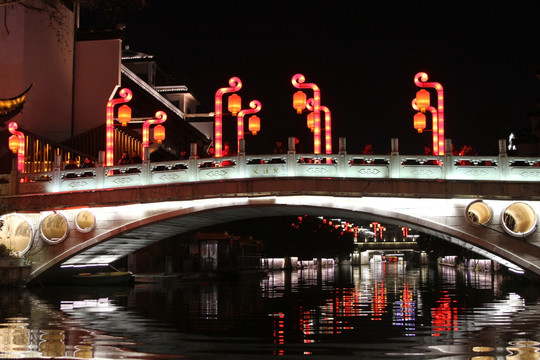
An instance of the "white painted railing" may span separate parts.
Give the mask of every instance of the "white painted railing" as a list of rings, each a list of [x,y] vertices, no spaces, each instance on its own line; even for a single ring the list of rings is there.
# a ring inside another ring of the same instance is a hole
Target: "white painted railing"
[[[237,156],[217,158],[201,158],[191,157],[187,160],[160,162],[152,162],[146,161],[141,164],[123,165],[106,167],[102,165],[87,169],[65,170],[58,168],[49,172],[18,174],[17,194],[45,193],[125,187],[203,181],[215,181],[229,179],[284,177],[310,177],[372,179],[406,179],[482,181],[500,181],[525,182],[540,181],[540,157],[510,157],[503,151],[497,156],[452,156],[400,155],[397,151],[387,155],[372,155],[348,154],[344,151],[330,155],[298,154],[291,151],[286,154],[272,154],[250,155],[240,152]]]

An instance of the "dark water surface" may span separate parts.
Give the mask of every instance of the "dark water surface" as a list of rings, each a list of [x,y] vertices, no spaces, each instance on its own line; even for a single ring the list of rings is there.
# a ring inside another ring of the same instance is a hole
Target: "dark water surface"
[[[56,357],[106,359],[255,359],[280,357],[287,358],[341,359],[540,359],[540,290],[537,286],[488,274],[464,273],[448,267],[420,268],[400,263],[386,263],[360,266],[346,266],[324,269],[318,274],[315,269],[289,272],[274,272],[265,277],[216,282],[172,282],[165,284],[139,284],[123,287],[47,287],[36,289],[1,289],[0,294],[0,358]]]

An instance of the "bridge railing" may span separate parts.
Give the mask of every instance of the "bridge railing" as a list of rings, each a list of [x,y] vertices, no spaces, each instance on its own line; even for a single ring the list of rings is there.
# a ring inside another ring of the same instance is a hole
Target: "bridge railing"
[[[186,160],[159,162],[146,161],[141,164],[103,166],[102,162],[95,168],[64,170],[57,166],[53,171],[27,174],[16,174],[17,189],[15,193],[22,194],[59,192],[162,184],[233,179],[276,177],[310,177],[372,179],[406,179],[483,181],[540,181],[540,157],[509,157],[504,150],[494,156],[454,156],[450,154],[443,156],[413,155],[401,155],[396,150],[386,155],[347,154],[344,150],[334,154],[302,154],[290,151],[286,154],[269,154],[249,155],[241,152],[236,156],[216,158],[199,158],[192,156]]]

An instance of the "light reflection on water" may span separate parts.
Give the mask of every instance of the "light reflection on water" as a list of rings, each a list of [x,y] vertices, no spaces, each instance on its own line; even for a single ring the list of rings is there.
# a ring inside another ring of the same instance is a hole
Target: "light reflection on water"
[[[195,283],[175,282],[166,284],[137,284],[133,287],[107,288],[44,288],[36,290],[14,289],[0,292],[0,358],[35,357],[56,357],[106,359],[155,359],[200,358],[233,359],[282,356],[286,357],[327,356],[346,358],[475,359],[539,359],[540,315],[539,290],[533,285],[515,286],[516,283],[488,273],[463,272],[450,267],[430,268],[417,268],[398,262],[351,267],[309,268],[291,272],[275,271],[265,277],[232,281]]]

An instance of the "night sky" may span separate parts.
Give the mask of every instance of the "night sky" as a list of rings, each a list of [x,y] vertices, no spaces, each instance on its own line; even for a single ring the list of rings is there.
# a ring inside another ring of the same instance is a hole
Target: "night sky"
[[[540,80],[535,76],[540,65],[540,1],[489,2],[473,5],[469,2],[444,1],[416,2],[379,1],[375,4],[365,1],[260,1],[251,6],[246,2],[224,1],[193,1],[151,0],[146,11],[120,15],[108,23],[126,23],[125,43],[133,50],[155,55],[164,69],[175,76],[178,84],[186,84],[200,102],[199,112],[213,112],[215,90],[227,86],[230,78],[237,75],[244,85],[239,93],[244,109],[254,98],[262,103],[260,135],[246,135],[247,153],[270,153],[275,139],[296,136],[304,143],[306,152],[313,151],[313,137],[306,125],[306,115],[297,115],[292,106],[292,95],[298,90],[290,84],[293,74],[300,73],[321,88],[321,103],[332,111],[333,145],[335,153],[339,137],[346,137],[348,153],[360,153],[364,143],[373,143],[376,153],[383,154],[390,152],[390,138],[399,137],[401,154],[421,154],[425,145],[431,145],[431,133],[418,134],[413,128],[411,102],[419,88],[412,82],[416,73],[423,71],[429,75],[429,80],[441,83],[444,87],[446,136],[458,147],[464,144],[474,145],[480,154],[497,154],[497,139],[506,138],[512,130],[524,142],[530,127],[530,116],[540,111],[536,104],[540,94]],[[225,139],[235,144],[235,119],[224,117]],[[101,25],[96,16],[82,11],[81,26]]]

